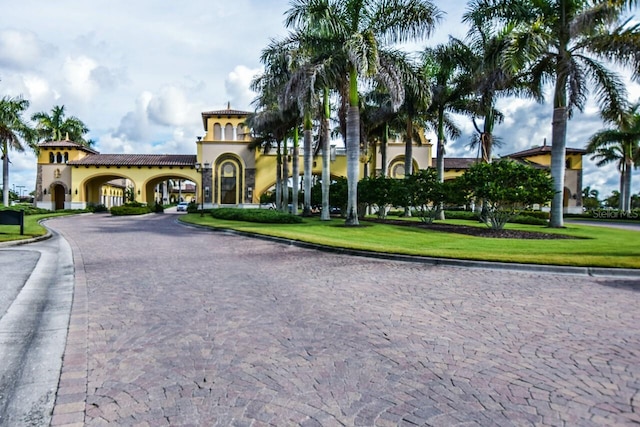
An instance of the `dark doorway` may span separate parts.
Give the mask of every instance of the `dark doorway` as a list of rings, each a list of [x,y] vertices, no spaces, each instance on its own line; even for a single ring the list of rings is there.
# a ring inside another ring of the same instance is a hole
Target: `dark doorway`
[[[65,199],[66,194],[65,189],[63,186],[59,184],[55,186],[54,190],[55,210],[62,210],[66,207],[64,207]]]

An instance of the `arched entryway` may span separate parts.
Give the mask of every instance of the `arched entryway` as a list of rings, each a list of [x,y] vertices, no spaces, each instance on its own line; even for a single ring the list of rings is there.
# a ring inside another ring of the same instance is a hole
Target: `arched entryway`
[[[53,188],[54,202],[54,210],[61,210],[65,209],[66,190],[64,186],[60,184],[55,184]]]
[[[222,158],[218,161],[216,170],[217,180],[217,188],[218,204],[225,205],[237,205],[241,203],[242,197],[242,179],[243,175],[242,170],[242,166],[237,158],[231,156]]]

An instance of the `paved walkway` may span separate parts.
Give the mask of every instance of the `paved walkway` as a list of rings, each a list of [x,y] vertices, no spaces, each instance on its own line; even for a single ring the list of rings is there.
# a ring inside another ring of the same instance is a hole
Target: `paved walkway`
[[[65,236],[75,253],[76,283],[69,333],[52,425],[225,426],[381,426],[638,425],[640,417],[640,280],[525,273],[444,267],[333,254],[222,233],[215,233],[177,225],[172,214],[129,218],[94,215],[53,219],[47,223]]]

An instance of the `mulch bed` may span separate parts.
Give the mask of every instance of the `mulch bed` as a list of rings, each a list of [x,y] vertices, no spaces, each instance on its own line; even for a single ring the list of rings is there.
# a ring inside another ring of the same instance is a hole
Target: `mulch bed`
[[[427,224],[417,221],[398,220],[388,219],[384,220],[376,219],[368,219],[365,221],[387,224],[433,230],[436,231],[469,235],[478,237],[499,238],[524,239],[549,240],[558,239],[576,239],[572,236],[540,232],[513,230],[493,230],[487,227],[479,227],[460,225],[434,223],[432,224]]]

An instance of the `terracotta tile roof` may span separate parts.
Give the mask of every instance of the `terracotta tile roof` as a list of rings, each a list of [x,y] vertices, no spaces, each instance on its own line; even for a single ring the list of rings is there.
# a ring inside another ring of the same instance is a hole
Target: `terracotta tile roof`
[[[450,158],[444,157],[444,170],[457,170],[468,169],[474,164],[478,162],[479,160],[475,158]],[[433,167],[435,167],[437,159],[433,157],[432,162]]]
[[[64,140],[62,141],[47,141],[39,143],[37,147],[52,148],[58,148],[67,149],[72,148],[81,150],[90,153],[95,154],[99,154],[99,152],[81,144],[68,140]]]
[[[504,157],[515,158],[526,157],[543,154],[551,154],[551,145],[543,145],[541,146],[535,147],[525,150],[504,156]],[[586,150],[576,148],[572,148],[566,147],[566,154],[586,154]]]
[[[251,113],[246,111],[231,109],[229,104],[227,109],[202,112],[202,117],[203,125],[206,132],[207,128],[207,119],[211,117],[224,116],[240,116],[245,117]]]
[[[196,162],[196,155],[177,155],[173,154],[157,155],[135,154],[96,154],[87,156],[82,159],[68,162],[69,165],[98,166],[160,166],[193,167]]]

